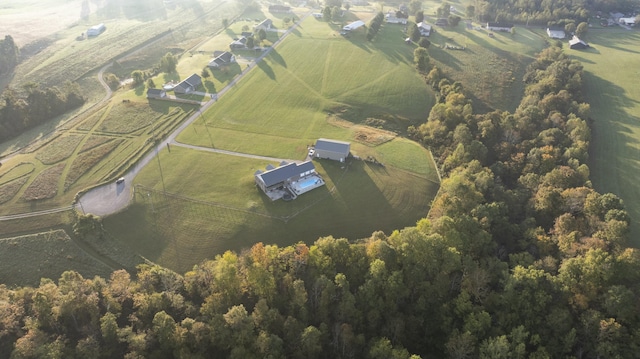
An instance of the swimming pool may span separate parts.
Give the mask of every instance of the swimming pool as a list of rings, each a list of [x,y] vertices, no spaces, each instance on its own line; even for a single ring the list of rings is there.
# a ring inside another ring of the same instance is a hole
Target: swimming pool
[[[319,179],[315,177],[311,177],[298,183],[298,187],[302,190],[304,190],[316,184],[320,181]]]

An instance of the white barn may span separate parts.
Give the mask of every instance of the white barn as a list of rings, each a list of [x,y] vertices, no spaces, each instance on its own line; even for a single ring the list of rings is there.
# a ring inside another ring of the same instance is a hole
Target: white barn
[[[93,26],[87,30],[87,36],[97,36],[99,35],[106,30],[106,27],[104,23],[103,23]]]
[[[365,25],[365,24],[363,21],[359,20],[357,20],[343,27],[343,31],[352,31],[357,29]]]

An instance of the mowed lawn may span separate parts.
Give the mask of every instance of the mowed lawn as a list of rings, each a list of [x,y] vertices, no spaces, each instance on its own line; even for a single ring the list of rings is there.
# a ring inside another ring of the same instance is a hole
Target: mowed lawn
[[[302,160],[307,156],[307,145],[322,137],[351,141],[353,153],[365,158],[372,156],[386,166],[353,159],[348,165],[331,161],[314,161],[317,170],[326,182],[326,186],[311,191],[290,202],[271,201],[254,185],[254,172],[276,162],[206,152],[174,146],[164,151],[136,177],[135,183],[146,187],[136,189],[135,204],[122,213],[105,219],[107,230],[146,258],[179,271],[189,270],[194,264],[230,249],[240,250],[261,241],[285,246],[300,241],[310,243],[322,236],[346,237],[353,240],[369,236],[376,230],[391,231],[409,226],[425,216],[438,187],[438,176],[430,153],[418,144],[383,128],[406,126],[424,121],[433,103],[433,94],[412,66],[413,48],[402,42],[401,26],[384,28],[378,40],[369,44],[361,33],[347,39],[340,36],[334,27],[310,17],[261,63],[178,137],[178,142],[283,159]],[[367,123],[376,123],[381,129],[367,127]]]
[[[640,32],[636,30],[631,31],[616,29],[590,29],[587,40],[593,48],[582,51],[566,50],[571,57],[581,61],[585,69],[585,99],[591,106],[592,143],[590,153],[590,165],[592,181],[597,191],[614,193],[622,198],[632,219],[631,234],[631,244],[636,247],[640,246],[640,186],[638,182],[640,175],[640,88],[638,84],[640,77]]]
[[[125,242],[137,253],[164,266],[183,272],[191,269],[194,264],[228,250],[240,250],[260,241],[285,246],[301,241],[309,243],[322,236],[330,235],[352,239],[367,237],[377,230],[388,232],[413,225],[419,219],[425,216],[434,195],[438,188],[437,176],[434,171],[427,177],[389,166],[384,167],[362,161],[353,161],[347,166],[337,162],[325,160],[314,161],[317,171],[326,180],[326,185],[305,194],[290,202],[279,201],[271,202],[255,185],[252,173],[274,162],[204,152],[173,146],[170,151],[161,151],[160,160],[148,165],[135,181],[155,189],[137,188],[135,198],[135,204],[122,213],[105,218],[105,228],[115,237]],[[428,158],[426,149],[413,148],[421,153]],[[162,194],[163,180],[168,195]]]

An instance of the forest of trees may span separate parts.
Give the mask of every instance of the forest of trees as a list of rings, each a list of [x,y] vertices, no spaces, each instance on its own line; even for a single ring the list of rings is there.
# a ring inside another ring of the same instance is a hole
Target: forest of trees
[[[0,142],[16,136],[22,133],[26,130],[48,121],[59,115],[83,105],[85,100],[79,87],[76,83],[66,82],[62,88],[54,87],[43,89],[37,84],[32,83],[25,85],[26,97],[22,97],[17,91],[10,89],[5,90],[1,95],[0,110]]]
[[[124,270],[114,272],[109,279],[87,279],[74,272],[65,272],[57,283],[44,278],[38,288],[0,286],[0,357],[21,358],[390,358],[402,359],[433,358],[632,358],[640,351],[640,251],[626,247],[629,218],[619,197],[599,193],[591,187],[587,161],[590,132],[588,124],[589,106],[581,100],[582,65],[567,58],[559,47],[549,47],[527,69],[525,95],[516,111],[475,114],[460,84],[450,82],[434,67],[426,79],[440,94],[425,123],[411,130],[412,136],[431,149],[442,167],[442,186],[428,216],[412,227],[355,241],[325,237],[308,246],[302,243],[283,248],[259,243],[241,253],[227,252],[181,275],[155,265],[140,265],[134,279]],[[82,235],[100,235],[89,230]]]
[[[481,0],[476,3],[475,9],[475,13],[480,21],[515,22],[523,24],[539,25],[546,26],[548,23],[563,19],[577,23],[586,21],[589,16],[593,16],[596,11],[600,11],[606,14],[611,11],[632,11],[636,3],[630,0],[594,0],[590,1],[578,0],[544,0],[540,1],[526,0]]]

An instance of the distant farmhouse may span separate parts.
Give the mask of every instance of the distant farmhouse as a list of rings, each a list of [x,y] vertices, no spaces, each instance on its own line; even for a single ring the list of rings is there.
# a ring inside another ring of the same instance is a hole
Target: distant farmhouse
[[[299,195],[307,192],[324,185],[324,181],[316,172],[315,167],[311,161],[306,161],[299,164],[293,162],[291,163],[282,162],[279,167],[267,166],[266,171],[262,171],[258,170],[254,175],[256,184],[271,200],[283,199],[294,199]]]
[[[421,36],[426,37],[430,36],[430,33],[432,29],[431,25],[425,23],[425,22],[421,22],[417,24],[417,26]]]
[[[272,28],[273,26],[273,21],[270,19],[266,19],[264,20],[254,27],[254,32],[258,32],[261,28],[262,29],[266,31]]]
[[[515,26],[512,24],[501,23],[493,22],[488,22],[486,28],[491,31],[508,32]]]
[[[356,30],[357,29],[365,25],[364,21],[358,20],[344,26],[342,30],[347,32]]]
[[[166,97],[166,91],[162,89],[149,88],[147,91],[146,96],[149,99],[153,99],[153,98],[157,99],[161,99]]]
[[[270,5],[269,8],[269,12],[274,13],[290,13],[291,11],[291,7],[287,6],[279,5]]]
[[[394,24],[401,24],[406,25],[407,23],[407,18],[403,16],[398,16],[399,14],[395,12],[390,11],[385,15],[385,19],[387,23]]]
[[[230,65],[231,64],[236,62],[236,60],[235,55],[231,53],[226,51],[222,52],[220,51],[216,51],[218,52],[214,52],[214,59],[213,59],[208,63],[208,67],[214,68],[215,69]]]
[[[97,36],[104,32],[106,29],[106,25],[105,27],[104,23],[103,23],[93,26],[87,30],[87,36]]]
[[[575,34],[571,40],[569,40],[569,45],[570,49],[584,49],[589,47],[589,45],[584,41],[578,38]]]
[[[319,19],[323,18],[323,14],[321,13],[312,13],[312,16],[317,19]]]
[[[317,140],[314,149],[314,158],[329,159],[341,162],[345,162],[348,157],[350,153],[350,143],[346,142],[322,138]]]
[[[184,80],[174,87],[174,93],[181,94],[187,94],[193,92],[196,88],[202,84],[202,81],[200,76],[196,74],[193,74]]]
[[[241,49],[246,47],[247,38],[243,36],[244,37],[241,37],[237,40],[235,40],[229,44],[230,49]]]
[[[546,31],[549,38],[556,39],[564,39],[566,36],[565,32],[563,29],[555,28],[547,28]]]

